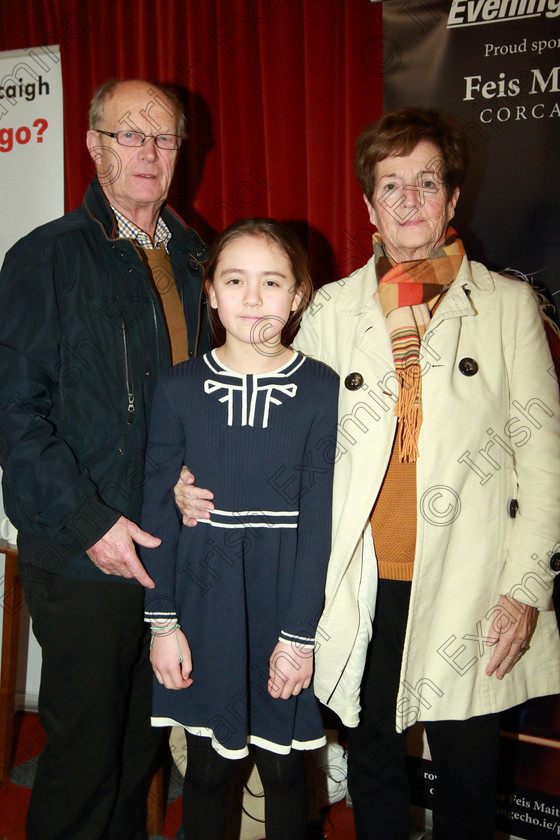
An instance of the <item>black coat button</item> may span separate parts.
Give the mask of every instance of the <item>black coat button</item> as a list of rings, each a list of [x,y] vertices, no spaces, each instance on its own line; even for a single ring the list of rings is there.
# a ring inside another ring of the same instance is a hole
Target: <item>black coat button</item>
[[[560,571],[560,553],[556,552],[551,556],[550,560],[550,564],[549,564],[551,569],[556,572]]]
[[[353,372],[348,375],[345,379],[345,386],[347,389],[352,391],[357,390],[362,386],[364,381],[362,375],[357,372]]]
[[[509,515],[511,518],[515,518],[519,507],[518,502],[515,498],[510,501],[509,508]]]
[[[469,357],[464,357],[459,363],[459,369],[462,374],[469,377],[475,375],[478,371],[478,363],[473,359]]]

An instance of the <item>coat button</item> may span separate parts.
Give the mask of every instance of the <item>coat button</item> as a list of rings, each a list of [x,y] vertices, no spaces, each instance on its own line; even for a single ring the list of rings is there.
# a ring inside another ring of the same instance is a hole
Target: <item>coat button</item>
[[[473,359],[468,357],[464,357],[459,363],[459,369],[462,374],[469,377],[475,375],[478,371],[478,363]]]
[[[560,571],[560,553],[556,552],[551,556],[550,560],[550,564],[549,564],[551,569],[556,572]]]
[[[348,375],[345,379],[345,387],[349,390],[354,391],[359,389],[363,384],[363,376],[357,372],[353,372]]]
[[[519,507],[518,502],[515,498],[510,501],[509,508],[509,515],[511,518],[515,518]]]

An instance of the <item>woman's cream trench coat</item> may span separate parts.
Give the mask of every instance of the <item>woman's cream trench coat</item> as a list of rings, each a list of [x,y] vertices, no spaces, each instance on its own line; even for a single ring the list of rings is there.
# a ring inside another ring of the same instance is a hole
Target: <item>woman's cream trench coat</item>
[[[417,536],[410,606],[396,711],[396,729],[401,731],[419,720],[460,719],[506,709],[533,697],[560,692],[560,644],[551,599],[553,575],[550,564],[553,554],[560,562],[560,426],[559,390],[534,294],[528,284],[498,275],[464,258],[460,271],[433,317],[421,346],[423,420],[417,465]],[[332,707],[346,725],[356,727],[359,717],[359,691],[375,605],[377,570],[368,518],[385,473],[395,432],[394,402],[397,388],[390,340],[381,310],[373,295],[377,284],[373,259],[349,277],[320,289],[305,316],[294,346],[331,366],[341,377],[338,441],[325,441],[319,457],[336,459],[333,510],[333,542],[326,589],[325,609],[317,631],[315,690],[321,701]],[[493,620],[515,620],[518,614],[513,604],[510,616],[495,609],[501,593],[541,609],[529,650],[502,681],[484,674],[493,649],[485,644]]]

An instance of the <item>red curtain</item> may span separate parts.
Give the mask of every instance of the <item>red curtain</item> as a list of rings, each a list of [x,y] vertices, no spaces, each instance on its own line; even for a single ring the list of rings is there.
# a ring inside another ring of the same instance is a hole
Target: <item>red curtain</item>
[[[353,144],[359,129],[382,113],[382,60],[381,4],[365,0],[56,0],[0,0],[0,50],[29,48],[24,61],[47,80],[53,56],[37,48],[52,44],[61,45],[65,122],[65,193],[67,210],[78,206],[93,171],[84,146],[89,100],[95,87],[107,78],[139,77],[163,83],[172,81],[181,86],[189,123],[189,140],[183,147],[169,203],[208,241],[234,219],[257,215],[270,216],[294,223],[306,241],[316,285],[353,271],[371,255],[370,227],[352,168]]]

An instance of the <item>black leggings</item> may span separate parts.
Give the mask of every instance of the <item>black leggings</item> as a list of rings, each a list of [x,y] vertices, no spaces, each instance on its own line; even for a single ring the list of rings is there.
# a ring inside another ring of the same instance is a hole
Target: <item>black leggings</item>
[[[221,756],[213,749],[210,738],[195,736],[186,731],[187,747],[187,765],[183,788],[183,816],[185,840],[223,840],[226,826],[226,808],[228,784],[235,768],[235,762]],[[253,747],[255,759],[265,794],[265,816],[267,840],[305,840],[307,819],[307,798],[304,751],[292,750],[288,755],[280,755],[258,747]]]

